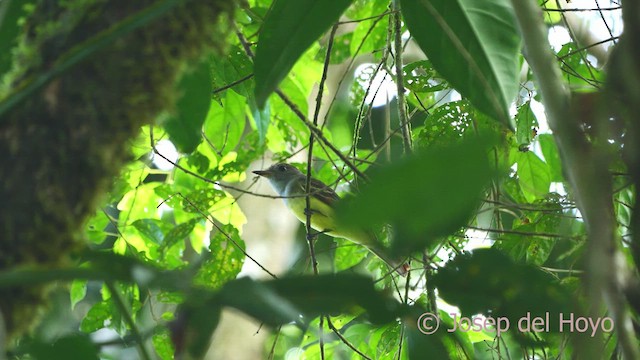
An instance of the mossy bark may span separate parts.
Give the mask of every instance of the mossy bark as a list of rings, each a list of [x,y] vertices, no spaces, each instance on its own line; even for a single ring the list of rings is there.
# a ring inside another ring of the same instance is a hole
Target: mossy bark
[[[219,46],[219,17],[231,10],[233,2],[221,0],[185,1],[158,19],[122,37],[55,79],[10,110],[0,121],[0,200],[0,271],[18,267],[41,266],[56,266],[67,262],[70,254],[82,247],[81,229],[86,218],[94,212],[100,199],[129,158],[127,141],[136,136],[142,125],[151,123],[164,108],[173,103],[175,83],[185,66]],[[158,1],[148,0],[84,0],[60,1],[42,0],[28,20],[24,37],[15,63],[16,67],[9,92],[15,91],[34,76],[47,70],[68,50]],[[43,304],[44,292],[42,288],[0,288],[0,306],[8,333],[19,333],[32,323],[39,307]]]

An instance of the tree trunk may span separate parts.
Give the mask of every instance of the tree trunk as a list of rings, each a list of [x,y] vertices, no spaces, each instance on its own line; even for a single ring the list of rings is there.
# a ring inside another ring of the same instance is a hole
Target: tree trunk
[[[128,141],[136,135],[142,125],[151,123],[168,104],[172,104],[174,83],[186,65],[207,53],[216,45],[217,20],[221,14],[234,6],[232,2],[217,0],[203,2],[191,1],[59,1],[45,0],[40,2],[27,21],[26,37],[20,40],[21,44],[8,80],[9,88],[0,92],[0,99],[14,99],[46,74],[56,74],[0,116],[0,151],[5,159],[0,164],[0,271],[18,267],[55,266],[63,263],[81,246],[83,223],[94,211],[123,164],[130,160]],[[7,330],[15,335],[32,323],[38,307],[43,303],[45,289],[25,288],[0,289],[0,306]],[[63,63],[84,50],[93,53],[68,69],[61,69]],[[92,48],[96,40],[106,40],[106,45]],[[123,31],[121,24],[133,25]]]

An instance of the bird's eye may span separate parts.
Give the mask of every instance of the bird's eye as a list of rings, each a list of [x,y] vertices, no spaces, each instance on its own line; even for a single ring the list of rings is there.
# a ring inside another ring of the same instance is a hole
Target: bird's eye
[[[278,170],[282,172],[286,171],[286,166],[284,165],[280,165],[279,167],[278,165]]]

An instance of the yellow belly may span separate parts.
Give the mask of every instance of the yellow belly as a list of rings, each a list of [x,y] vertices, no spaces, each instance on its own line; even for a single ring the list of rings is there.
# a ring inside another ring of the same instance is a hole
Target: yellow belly
[[[311,208],[312,212],[311,221],[311,227],[317,231],[322,232],[334,237],[344,238],[353,242],[364,245],[374,244],[375,240],[370,237],[364,230],[352,228],[343,224],[336,224],[334,211],[330,206],[323,202],[312,197],[311,200]],[[305,212],[306,204],[306,199],[303,197],[297,197],[284,199],[288,207],[301,222],[306,223],[307,219]]]

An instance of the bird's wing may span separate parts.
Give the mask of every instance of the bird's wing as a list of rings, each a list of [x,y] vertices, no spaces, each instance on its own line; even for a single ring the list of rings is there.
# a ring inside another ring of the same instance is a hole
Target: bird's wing
[[[311,189],[310,194],[329,206],[333,206],[336,201],[340,200],[340,198],[333,189],[329,187],[319,180],[312,178],[310,183]],[[303,190],[306,186],[306,178],[301,179]]]

